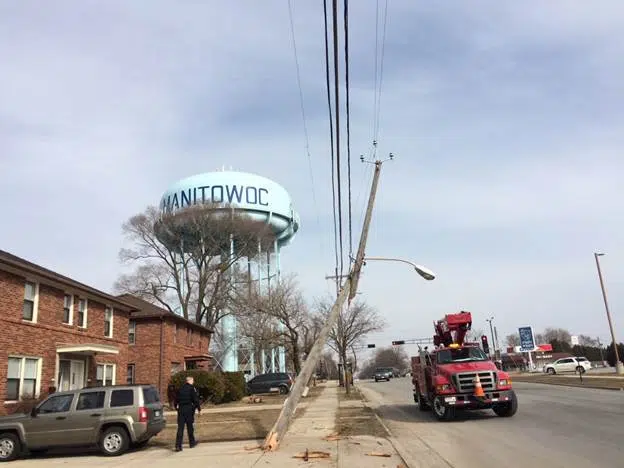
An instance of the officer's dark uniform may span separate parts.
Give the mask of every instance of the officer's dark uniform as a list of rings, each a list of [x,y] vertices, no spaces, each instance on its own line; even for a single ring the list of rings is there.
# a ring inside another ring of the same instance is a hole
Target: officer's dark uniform
[[[195,410],[201,411],[200,401],[195,387],[189,383],[185,383],[178,392],[175,405],[178,413],[177,422],[176,451],[182,450],[182,444],[183,440],[184,428],[186,426],[189,440],[189,444],[191,448],[197,444],[194,435],[194,416]]]

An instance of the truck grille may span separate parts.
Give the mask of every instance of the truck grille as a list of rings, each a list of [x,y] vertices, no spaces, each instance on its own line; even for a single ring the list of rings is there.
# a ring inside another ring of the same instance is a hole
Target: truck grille
[[[475,387],[474,380],[476,379],[477,373],[475,372],[468,372],[466,373],[459,373],[453,376],[454,382],[459,393],[473,393]],[[478,373],[482,387],[484,391],[492,391],[496,389],[496,373],[492,371],[484,371]]]

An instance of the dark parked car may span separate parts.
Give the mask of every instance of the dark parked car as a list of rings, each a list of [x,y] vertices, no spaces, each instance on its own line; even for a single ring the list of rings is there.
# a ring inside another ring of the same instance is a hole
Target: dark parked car
[[[278,392],[281,394],[288,394],[294,383],[294,379],[293,376],[287,373],[267,373],[265,374],[259,374],[247,382],[247,390],[249,394],[271,393]]]

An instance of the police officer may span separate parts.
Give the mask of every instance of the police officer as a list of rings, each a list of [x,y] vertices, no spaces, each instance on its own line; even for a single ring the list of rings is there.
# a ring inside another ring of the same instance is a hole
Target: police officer
[[[194,386],[194,380],[192,376],[187,376],[185,384],[179,389],[176,400],[175,407],[178,413],[177,422],[177,431],[175,451],[177,452],[182,451],[182,445],[185,425],[187,430],[190,448],[196,447],[197,443],[194,436],[194,417],[195,411],[201,412],[200,402],[197,391]]]

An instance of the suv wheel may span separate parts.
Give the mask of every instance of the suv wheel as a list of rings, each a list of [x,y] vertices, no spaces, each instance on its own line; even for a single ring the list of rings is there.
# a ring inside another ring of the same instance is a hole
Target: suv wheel
[[[129,437],[127,431],[123,428],[119,426],[114,426],[106,429],[102,432],[99,445],[103,454],[107,456],[117,456],[121,455],[127,451],[129,447]]]
[[[547,369],[547,374],[552,375],[554,375],[556,372],[554,368],[550,367],[548,368]]]
[[[15,460],[19,455],[21,451],[21,445],[19,439],[15,434],[11,433],[4,433],[0,435],[0,462],[5,462]]]
[[[578,373],[582,373],[581,374],[586,372],[585,368],[581,366],[579,366],[576,368],[576,372]]]
[[[283,395],[288,394],[289,392],[289,390],[287,386],[280,386],[279,389],[279,393]]]

